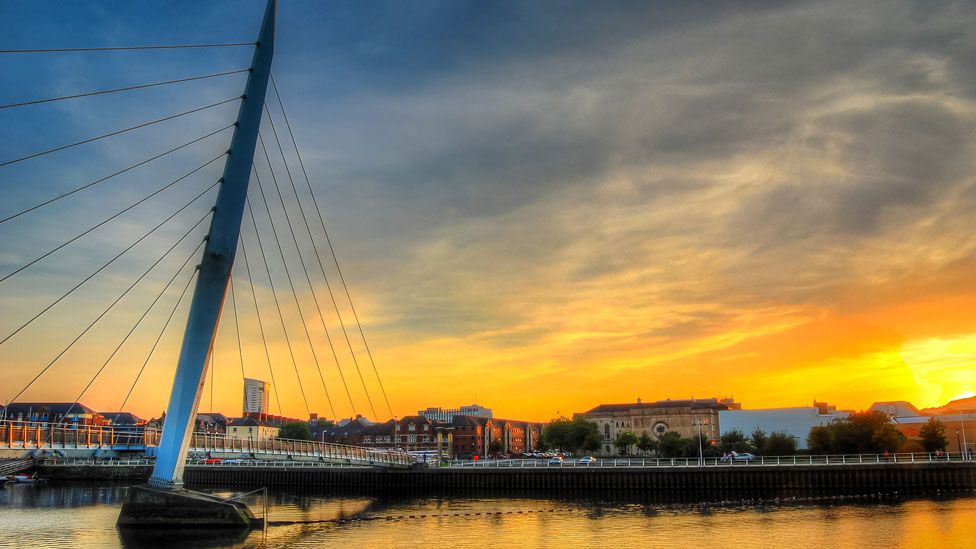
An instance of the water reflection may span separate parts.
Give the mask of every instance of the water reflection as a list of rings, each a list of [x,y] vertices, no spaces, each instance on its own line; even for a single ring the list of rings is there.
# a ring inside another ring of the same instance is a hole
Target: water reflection
[[[230,532],[119,530],[114,526],[127,484],[113,484],[75,484],[40,486],[8,486],[0,491],[0,547],[184,547],[293,547],[352,546],[358,549],[426,546],[479,547],[507,545],[524,548],[605,545],[611,542],[622,546],[701,545],[793,546],[866,547],[970,546],[976,535],[976,497],[906,500],[893,498],[837,502],[793,500],[787,505],[761,501],[724,501],[718,493],[710,505],[657,494],[625,495],[588,492],[575,497],[533,496],[507,497],[501,493],[437,494],[420,497],[385,497],[347,491],[341,494],[274,491],[266,498],[272,525],[266,531]],[[246,499],[258,516],[266,503],[259,493]],[[210,489],[212,493],[230,497],[237,492]]]

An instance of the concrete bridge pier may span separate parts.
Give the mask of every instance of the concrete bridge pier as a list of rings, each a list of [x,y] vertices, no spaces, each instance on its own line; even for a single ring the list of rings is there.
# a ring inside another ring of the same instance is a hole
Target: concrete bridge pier
[[[257,519],[244,503],[224,500],[211,495],[184,490],[178,491],[153,488],[146,486],[129,487],[117,524],[121,527],[161,527],[178,526],[186,528],[249,528],[260,525],[262,519]]]

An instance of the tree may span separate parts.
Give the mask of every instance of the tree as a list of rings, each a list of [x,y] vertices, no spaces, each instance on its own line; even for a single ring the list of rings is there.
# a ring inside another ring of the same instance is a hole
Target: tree
[[[794,437],[784,432],[772,432],[769,436],[764,448],[765,455],[776,456],[783,456],[796,454],[797,444]]]
[[[496,455],[501,452],[502,448],[502,444],[500,440],[492,440],[489,444],[489,453]]]
[[[617,448],[620,455],[624,455],[628,453],[631,446],[638,444],[639,440],[636,434],[630,431],[619,433],[614,443]]]
[[[933,416],[926,424],[922,426],[919,432],[919,436],[922,447],[928,452],[935,452],[945,450],[948,445],[948,440],[945,434],[945,425]]]
[[[573,420],[572,425],[573,441],[575,446],[572,451],[582,450],[588,452],[600,449],[600,437],[598,425],[581,417]]]
[[[600,445],[599,429],[595,423],[580,417],[575,419],[559,418],[552,421],[544,428],[542,436],[543,444],[548,449],[559,449],[567,452],[574,453],[580,450],[591,451],[598,449]]]
[[[767,452],[766,447],[769,436],[761,429],[757,429],[750,435],[750,440],[756,454],[761,455],[765,455]]]
[[[814,427],[808,436],[808,445],[812,453],[853,454],[877,454],[897,451],[904,443],[906,439],[889,421],[889,417],[880,412],[865,412],[851,415],[847,420],[837,421],[825,426]]]
[[[718,445],[713,445],[711,441],[704,436],[700,436],[696,435],[690,438],[682,438],[684,447],[683,456],[690,458],[698,458],[701,453],[701,457],[717,457],[721,455]]]
[[[833,438],[833,432],[829,426],[814,426],[811,430],[807,438],[807,443],[809,450],[812,454],[826,454],[831,453],[834,445]]]
[[[637,446],[640,451],[644,453],[648,453],[657,449],[658,444],[656,440],[647,435],[645,431],[638,440]]]
[[[335,426],[335,422],[328,419],[320,418],[314,421],[317,428],[326,428]]]
[[[308,423],[301,421],[292,421],[284,424],[281,428],[279,434],[279,438],[298,440],[311,440],[312,438]]]
[[[719,449],[723,453],[729,453],[734,452],[739,453],[750,452],[752,448],[746,436],[740,430],[732,430],[720,436]]]
[[[542,446],[548,449],[565,449],[569,443],[570,439],[571,424],[570,420],[563,418],[559,418],[551,421],[544,427],[542,435]]]
[[[684,455],[685,443],[680,434],[674,431],[670,431],[663,434],[658,437],[658,451],[661,457],[668,458],[681,457]]]

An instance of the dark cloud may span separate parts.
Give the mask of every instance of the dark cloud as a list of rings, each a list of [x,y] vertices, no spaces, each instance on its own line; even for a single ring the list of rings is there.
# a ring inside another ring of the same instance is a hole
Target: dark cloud
[[[563,329],[559,322],[541,329],[538,317],[563,314],[576,301],[605,299],[641,318],[699,304],[732,309],[720,317],[731,318],[750,303],[835,304],[855,288],[905,272],[902,257],[881,250],[913,240],[934,263],[959,259],[937,251],[955,245],[957,214],[972,207],[974,104],[975,9],[967,3],[871,2],[723,2],[700,5],[672,2],[566,2],[335,4],[326,10],[283,5],[276,75],[349,278],[372,305],[371,315],[383,329],[422,336],[504,333],[508,340]],[[693,337],[721,326],[721,321],[700,322],[675,314],[633,331],[650,337]],[[196,8],[186,33],[195,37],[222,14],[220,8]],[[257,3],[233,15],[235,21],[257,17]],[[12,247],[0,261],[15,262],[27,244]],[[69,72],[83,83],[88,67],[80,64]],[[144,32],[149,22],[141,21],[125,32]],[[93,116],[81,110],[73,115],[87,124]],[[923,222],[932,224],[926,231],[905,232]],[[150,65],[133,67],[143,77]]]

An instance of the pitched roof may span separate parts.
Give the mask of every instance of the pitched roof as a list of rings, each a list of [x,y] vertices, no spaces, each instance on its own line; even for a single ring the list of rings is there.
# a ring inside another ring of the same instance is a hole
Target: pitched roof
[[[78,402],[72,403],[18,402],[9,404],[6,408],[6,414],[9,416],[23,413],[24,414],[47,411],[48,414],[56,416],[65,414],[70,411],[70,415],[80,415],[84,414],[99,415],[94,410]]]
[[[914,405],[906,401],[883,401],[874,403],[870,406],[869,411],[879,411],[897,417],[917,417],[923,415]]]
[[[130,412],[102,412],[98,413],[113,424],[119,424],[134,425],[143,422],[141,418]]]
[[[200,421],[218,424],[228,424],[228,418],[221,413],[198,413],[196,416],[197,421]]]
[[[668,400],[644,403],[644,402],[613,404],[602,404],[579,415],[590,415],[625,412],[638,409],[653,409],[678,408],[727,410],[728,406],[717,401],[713,398],[711,399],[698,399]]]
[[[313,432],[317,434],[325,433],[330,436],[334,437],[366,435],[380,435],[391,434],[393,429],[393,419],[383,423],[372,423],[364,420],[356,419],[347,422],[342,425],[333,425],[315,428]]]
[[[477,416],[469,416],[455,415],[449,424],[453,426],[478,426],[489,419]]]

